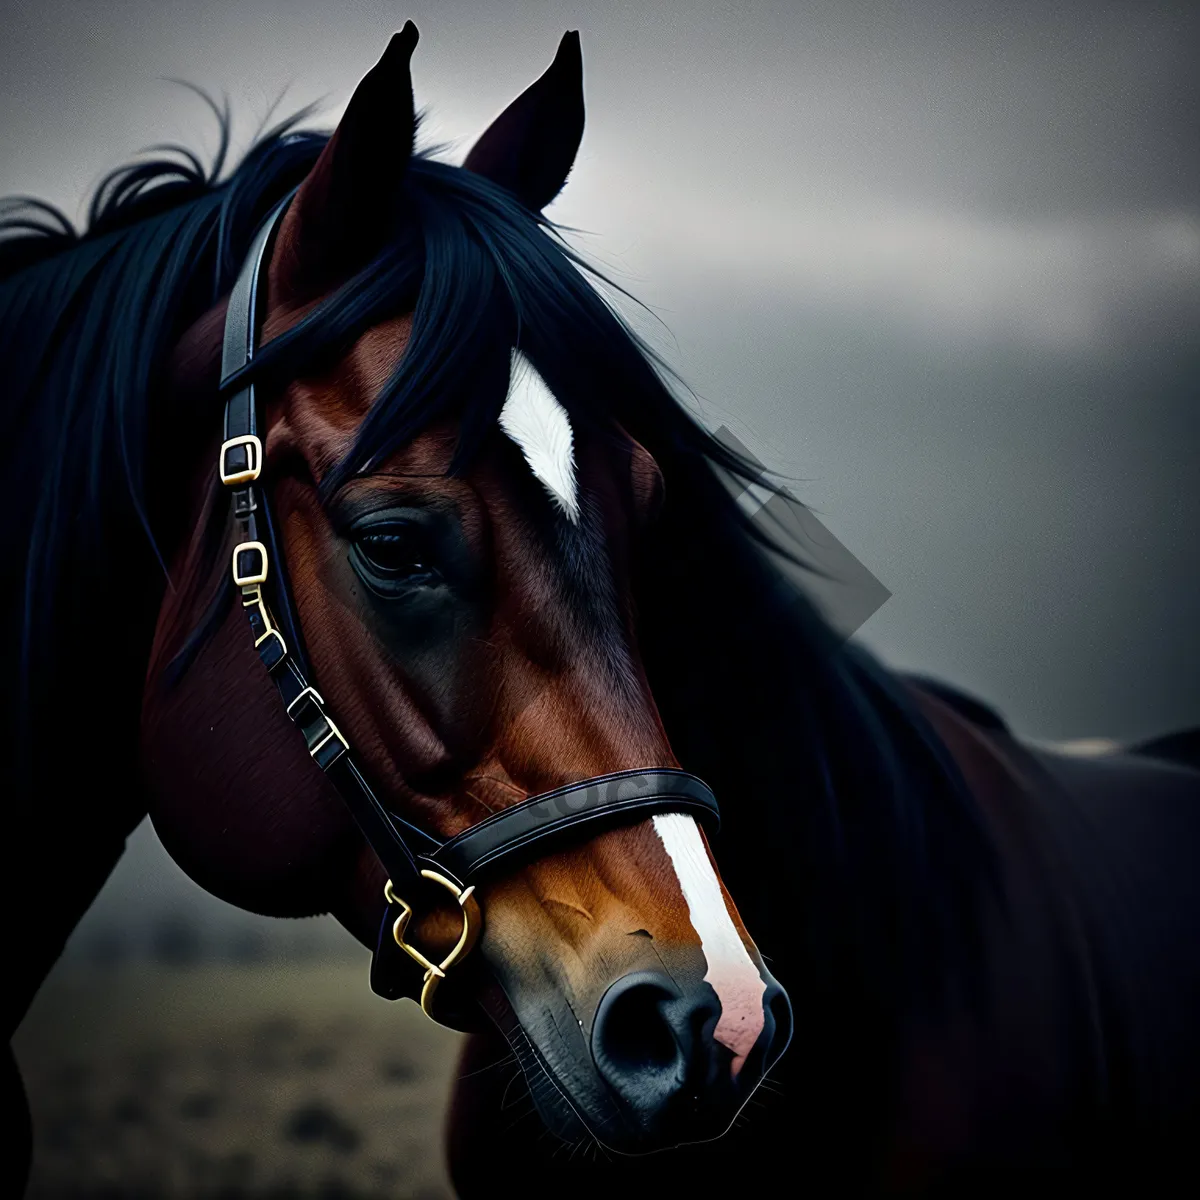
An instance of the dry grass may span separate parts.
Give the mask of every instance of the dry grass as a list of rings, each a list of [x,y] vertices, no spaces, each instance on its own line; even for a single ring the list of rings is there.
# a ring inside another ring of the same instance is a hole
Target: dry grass
[[[423,1200],[451,1196],[442,1160],[441,1125],[460,1037],[432,1024],[408,1000],[389,1005],[368,991],[365,963],[211,964],[177,967],[133,962],[109,969],[76,965],[53,973],[14,1041],[37,1127],[30,1198],[79,1196],[406,1197]]]

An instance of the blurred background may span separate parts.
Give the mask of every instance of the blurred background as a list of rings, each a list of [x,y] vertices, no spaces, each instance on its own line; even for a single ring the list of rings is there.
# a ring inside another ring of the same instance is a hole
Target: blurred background
[[[211,153],[215,123],[180,78],[231,98],[241,147],[267,117],[320,101],[318,124],[332,126],[358,80],[409,16],[422,31],[412,68],[425,139],[457,161],[493,115],[545,68],[564,29],[582,31],[589,122],[573,178],[550,212],[589,256],[648,306],[629,316],[689,384],[703,420],[728,430],[788,484],[873,582],[872,614],[855,635],[894,665],[940,676],[984,696],[1029,737],[1141,737],[1200,721],[1200,504],[1196,482],[1200,465],[1200,12],[1194,4],[913,0],[909,3],[498,3],[318,4],[311,1],[47,0],[36,6],[5,2],[0,50],[0,193],[42,196],[77,218],[101,174],[145,146],[172,140]],[[366,990],[366,954],[328,921],[275,922],[231,910],[184,879],[144,825],[40,996],[17,1040],[40,1139],[32,1194],[447,1195],[436,1137],[457,1043],[404,1004],[389,1007]]]

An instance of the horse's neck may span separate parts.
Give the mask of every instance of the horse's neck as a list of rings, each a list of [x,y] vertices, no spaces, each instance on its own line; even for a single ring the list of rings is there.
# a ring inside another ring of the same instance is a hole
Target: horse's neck
[[[3,995],[5,1029],[11,1035],[78,924],[124,852],[126,839],[147,812],[136,757],[136,732],[145,664],[154,632],[155,600],[167,587],[160,566],[147,554],[140,577],[116,579],[99,593],[87,627],[63,631],[71,642],[71,675],[55,684],[63,704],[63,720],[56,732],[59,741],[34,759],[31,803],[11,815],[6,829],[4,867],[7,884],[25,907],[20,920],[9,922],[7,960],[9,968]],[[189,532],[187,518],[208,445],[219,437],[220,413],[215,386],[224,306],[203,316],[184,337],[172,357],[160,415],[151,425],[148,451],[150,508],[156,520],[160,554],[168,564]]]
[[[127,808],[112,816],[72,818],[57,796],[49,792],[44,809],[22,821],[23,829],[6,829],[6,875],[22,902],[19,915],[11,911],[6,934],[6,979],[2,994],[6,1037],[10,1037],[23,1018],[36,993],[62,953],[68,939],[96,897],[124,851],[127,837],[142,815]]]

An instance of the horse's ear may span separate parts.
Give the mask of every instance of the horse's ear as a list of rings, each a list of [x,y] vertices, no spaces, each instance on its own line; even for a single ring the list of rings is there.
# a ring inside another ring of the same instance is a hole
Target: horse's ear
[[[463,166],[509,189],[531,210],[540,211],[560,192],[570,171],[582,137],[584,122],[582,59],[578,31],[565,33],[555,58],[548,70],[497,117],[469,152]]]
[[[344,277],[367,261],[387,238],[396,215],[398,193],[413,153],[416,126],[410,60],[420,34],[410,20],[391,39],[382,57],[358,84],[335,132],[297,193],[281,233],[276,265],[285,290],[309,291]]]

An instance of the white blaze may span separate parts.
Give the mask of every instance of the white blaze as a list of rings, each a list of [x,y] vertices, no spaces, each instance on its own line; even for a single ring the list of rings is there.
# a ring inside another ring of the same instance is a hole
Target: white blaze
[[[502,430],[521,450],[533,473],[546,488],[555,504],[573,522],[578,523],[579,509],[573,448],[573,433],[568,414],[524,355],[514,349],[511,359],[509,391],[498,421]]]
[[[708,970],[704,977],[716,993],[722,1010],[713,1037],[733,1053],[732,1073],[736,1075],[761,1034],[765,1021],[762,999],[767,986],[748,952],[732,920],[723,893],[694,819],[681,814],[654,815],[652,823],[670,858],[680,884],[692,924],[700,938]]]

